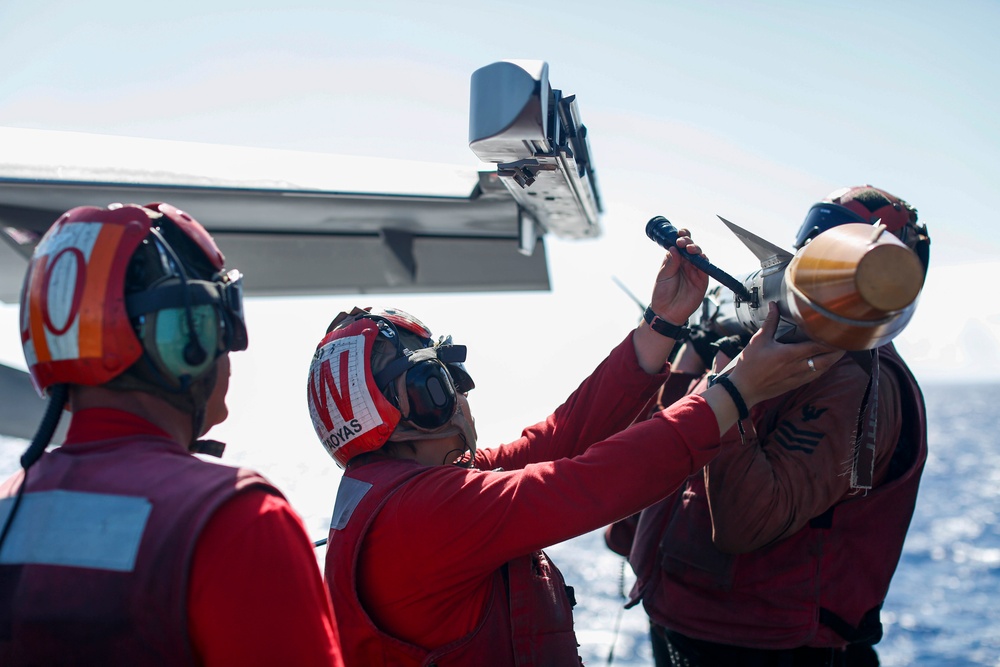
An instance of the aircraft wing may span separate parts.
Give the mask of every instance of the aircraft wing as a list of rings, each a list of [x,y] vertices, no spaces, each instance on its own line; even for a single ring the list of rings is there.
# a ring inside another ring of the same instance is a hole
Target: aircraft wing
[[[62,212],[79,205],[105,206],[118,200],[140,204],[164,200],[189,212],[209,230],[225,254],[227,267],[243,270],[246,294],[267,296],[341,293],[544,290],[550,286],[541,226],[530,224],[539,244],[529,256],[520,252],[524,212],[495,173],[469,167],[44,131],[0,127],[0,301],[16,304],[29,257],[43,234]],[[24,372],[0,366],[0,434],[29,438],[37,426],[44,408]]]
[[[213,235],[225,255],[227,268],[241,269],[247,295],[279,296],[336,293],[513,291],[550,289],[544,239],[549,233],[570,239],[599,236],[600,199],[586,129],[581,123],[576,99],[549,85],[547,64],[541,61],[504,61],[477,70],[472,79],[469,145],[482,162],[493,162],[495,167],[452,166],[431,163],[0,127],[0,302],[16,303],[29,257],[48,227],[65,211],[80,205],[106,206],[115,202],[144,204],[165,201],[190,213]],[[0,434],[27,437],[39,423],[44,403],[26,394],[34,394],[26,374],[0,365]]]
[[[27,260],[41,235],[62,212],[78,205],[104,206],[117,200],[139,204],[164,200],[189,212],[211,232],[227,257],[227,265],[243,270],[248,295],[330,294],[335,293],[548,290],[549,278],[544,250],[527,255],[520,252],[523,211],[495,172],[439,164],[8,128],[0,128],[0,253],[0,301],[16,303]],[[540,238],[545,229],[532,225]]]

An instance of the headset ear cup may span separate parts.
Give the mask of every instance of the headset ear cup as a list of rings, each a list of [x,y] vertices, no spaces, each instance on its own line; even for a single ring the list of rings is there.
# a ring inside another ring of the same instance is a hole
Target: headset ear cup
[[[444,365],[434,360],[427,360],[419,363],[407,371],[405,381],[408,401],[410,406],[409,414],[405,416],[406,420],[421,428],[433,430],[442,427],[450,421],[456,409],[457,399],[454,385]]]
[[[182,377],[186,376],[193,381],[205,373],[214,363],[220,335],[218,313],[212,306],[192,306],[191,315],[195,325],[194,336],[190,334],[187,314],[184,308],[169,308],[150,314],[143,329],[143,346],[157,370],[176,386],[180,386]]]

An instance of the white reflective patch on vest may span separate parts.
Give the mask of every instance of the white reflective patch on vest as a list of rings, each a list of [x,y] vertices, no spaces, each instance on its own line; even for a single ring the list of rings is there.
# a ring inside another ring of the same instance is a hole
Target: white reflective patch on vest
[[[371,483],[363,482],[347,477],[342,477],[338,490],[330,528],[339,530],[345,527],[357,506],[366,494],[372,487]]]
[[[152,506],[147,498],[60,490],[25,493],[0,553],[0,564],[34,564],[78,567],[128,572],[133,570],[139,546]],[[13,497],[0,500],[0,526],[5,523],[14,503]]]

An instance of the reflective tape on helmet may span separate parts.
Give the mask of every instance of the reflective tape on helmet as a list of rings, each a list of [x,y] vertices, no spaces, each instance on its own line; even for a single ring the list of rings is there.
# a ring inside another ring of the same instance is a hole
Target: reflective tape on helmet
[[[130,257],[149,229],[149,220],[125,209],[114,211],[82,207],[67,213],[56,222],[36,248],[27,271],[21,298],[21,339],[26,361],[35,386],[40,391],[55,383],[102,384],[127,368],[141,353],[140,344],[132,332],[124,307],[124,275]]]
[[[372,321],[362,320],[342,330],[337,330],[327,335],[316,351],[309,372],[307,398],[311,417],[316,433],[325,449],[342,467],[351,458],[360,453],[380,448],[398,424],[400,414],[379,391],[370,370],[370,356],[374,338],[379,334]]]

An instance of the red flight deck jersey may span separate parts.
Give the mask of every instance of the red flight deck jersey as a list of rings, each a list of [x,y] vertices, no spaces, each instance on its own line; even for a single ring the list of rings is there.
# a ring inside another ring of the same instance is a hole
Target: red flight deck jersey
[[[357,555],[356,592],[365,612],[380,632],[429,652],[470,636],[486,614],[494,593],[497,574],[509,563],[633,513],[671,493],[685,478],[711,460],[720,450],[717,422],[713,411],[699,395],[691,397],[644,422],[629,427],[666,374],[648,375],[638,366],[630,334],[547,420],[525,429],[519,439],[507,445],[477,452],[475,469],[435,465],[408,479],[378,507],[374,517],[357,512],[344,521],[369,522]],[[351,577],[352,560],[327,557],[327,577]],[[339,600],[333,588],[333,602],[340,626],[362,627],[363,621],[343,618],[353,606]],[[345,632],[342,638],[345,663],[359,665],[351,648],[358,639]],[[358,468],[370,477],[373,468],[398,462],[373,460]],[[331,554],[339,551],[342,531],[334,528],[330,534]],[[541,620],[558,610],[539,608],[534,611]],[[344,510],[339,498],[333,525]],[[489,664],[493,654],[481,656],[481,664]],[[344,478],[353,477],[350,465]]]
[[[74,413],[66,444],[41,458],[30,471],[22,509],[72,496],[79,508],[96,502],[94,513],[114,511],[116,531],[106,532],[97,545],[84,543],[75,551],[93,553],[94,562],[54,549],[14,554],[15,564],[6,558],[0,574],[0,653],[16,665],[51,653],[61,665],[100,658],[101,664],[135,663],[129,655],[145,664],[258,665],[341,665],[337,628],[303,523],[280,494],[256,473],[198,460],[156,427],[135,415],[111,409],[92,409]],[[184,511],[204,518],[173,520],[177,505],[159,506],[169,496],[190,497],[195,506]],[[61,578],[69,582],[59,597],[37,595],[46,581],[53,582]],[[8,496],[20,486],[20,472],[2,485],[0,496]],[[121,561],[121,552],[130,539],[136,544],[131,563]],[[177,525],[185,534],[151,535],[147,532]],[[136,523],[134,510],[145,507],[149,517]],[[64,531],[67,544],[78,538],[71,529]],[[158,480],[144,490],[133,489],[149,479]],[[52,614],[62,619],[58,625],[43,620]],[[78,625],[88,642],[71,632]],[[131,539],[121,530],[135,528]]]

